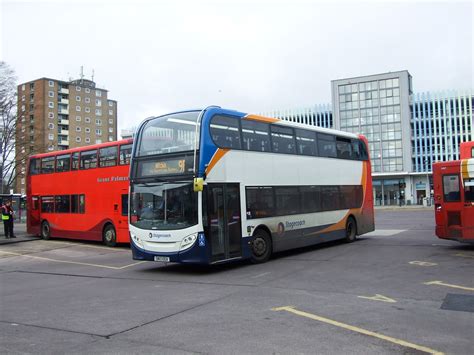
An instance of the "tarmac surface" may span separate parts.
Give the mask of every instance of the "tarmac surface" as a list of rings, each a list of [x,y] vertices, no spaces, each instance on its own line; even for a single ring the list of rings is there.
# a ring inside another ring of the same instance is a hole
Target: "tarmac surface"
[[[88,354],[93,353],[126,354],[134,353],[185,354],[203,353],[216,354],[426,354],[474,354],[474,247],[436,238],[434,234],[434,212],[430,209],[400,209],[396,210],[376,210],[376,231],[361,237],[353,244],[333,243],[277,254],[266,264],[254,265],[245,262],[209,267],[133,261],[128,247],[108,248],[100,244],[71,241],[63,239],[45,241],[26,236],[21,225],[15,226],[18,240],[0,245],[0,354]]]

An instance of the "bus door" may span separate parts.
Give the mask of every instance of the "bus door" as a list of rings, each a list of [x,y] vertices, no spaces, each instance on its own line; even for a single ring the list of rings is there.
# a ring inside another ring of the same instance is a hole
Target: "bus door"
[[[447,169],[443,172],[442,179],[442,183],[443,199],[444,203],[441,212],[447,227],[447,236],[450,238],[462,238],[462,217],[463,205],[461,193],[461,184],[459,170],[455,171],[451,169]]]
[[[235,183],[223,184],[211,183],[206,186],[206,194],[207,200],[205,205],[207,209],[207,231],[211,246],[212,261],[224,260],[241,256],[241,222],[240,195],[239,184]]]
[[[128,232],[128,189],[122,189],[120,197],[120,202],[118,205],[114,205],[114,212],[116,217],[115,220],[117,224],[118,231],[118,235],[126,239],[120,241],[123,242],[129,241],[127,236]]]
[[[31,199],[31,206],[28,206],[28,217],[27,222],[28,226],[33,229],[28,233],[39,233],[40,231],[40,197],[38,196],[32,196]]]

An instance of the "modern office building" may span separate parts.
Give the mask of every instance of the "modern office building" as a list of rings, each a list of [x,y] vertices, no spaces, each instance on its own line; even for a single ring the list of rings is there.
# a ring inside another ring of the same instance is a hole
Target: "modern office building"
[[[16,129],[16,158],[20,163],[16,183],[16,191],[22,194],[26,193],[25,184],[26,161],[29,155],[78,147],[91,144],[117,140],[117,102],[108,98],[108,91],[97,87],[94,81],[83,79],[74,80],[69,82],[48,78],[42,78],[21,84],[17,87],[18,99],[18,119]]]
[[[421,204],[430,203],[432,192],[431,166],[432,162],[459,159],[459,143],[474,140],[473,126],[473,115],[474,97],[472,92],[450,91],[439,93],[412,93],[412,78],[407,70],[387,73],[335,80],[331,81],[332,105],[318,105],[306,108],[290,110],[276,110],[262,114],[287,120],[363,134],[368,138],[372,165],[374,189],[374,200],[376,205]]]

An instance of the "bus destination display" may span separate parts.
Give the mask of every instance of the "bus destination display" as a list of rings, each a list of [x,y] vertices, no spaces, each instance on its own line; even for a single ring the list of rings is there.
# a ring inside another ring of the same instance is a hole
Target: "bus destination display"
[[[185,159],[168,159],[170,160],[165,160],[157,162],[156,161],[150,162],[144,162],[142,165],[142,175],[145,176],[168,175],[171,174],[184,174],[186,165]]]

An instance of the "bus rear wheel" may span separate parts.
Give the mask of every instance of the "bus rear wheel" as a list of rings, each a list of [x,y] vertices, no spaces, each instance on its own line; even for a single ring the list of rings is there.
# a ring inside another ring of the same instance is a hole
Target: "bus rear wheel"
[[[272,253],[272,244],[270,235],[265,231],[259,228],[254,234],[252,244],[252,250],[251,263],[262,263],[267,261],[270,257]]]
[[[353,217],[349,217],[347,220],[346,224],[345,233],[345,241],[348,243],[354,242],[356,240],[357,232],[357,225],[355,220]]]
[[[103,233],[103,241],[105,245],[109,247],[113,247],[116,246],[117,242],[116,241],[116,231],[113,225],[109,224],[104,228]]]
[[[48,221],[43,221],[41,225],[41,235],[42,239],[46,240],[50,239],[50,232],[51,234],[50,226]]]

